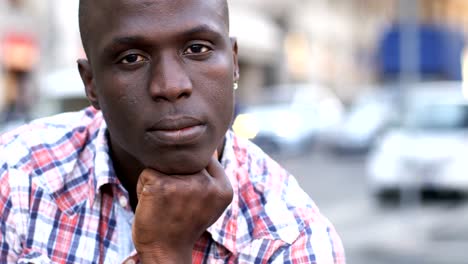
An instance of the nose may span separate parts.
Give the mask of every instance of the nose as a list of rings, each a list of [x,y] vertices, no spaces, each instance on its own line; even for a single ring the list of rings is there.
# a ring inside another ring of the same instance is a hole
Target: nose
[[[192,83],[187,72],[187,69],[184,67],[183,62],[178,56],[168,54],[160,57],[159,62],[154,65],[152,83],[151,81],[150,93],[153,100],[161,100],[173,102],[177,101],[178,99],[190,97],[192,93]]]

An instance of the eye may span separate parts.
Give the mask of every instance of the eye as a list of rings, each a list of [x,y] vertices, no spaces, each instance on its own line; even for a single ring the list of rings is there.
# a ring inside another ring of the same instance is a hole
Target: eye
[[[129,54],[119,61],[119,63],[126,64],[131,64],[141,62],[146,60],[146,58],[138,54]]]
[[[184,54],[189,54],[187,55],[194,54],[198,54],[205,53],[211,51],[211,48],[205,45],[201,44],[191,44],[184,52]]]

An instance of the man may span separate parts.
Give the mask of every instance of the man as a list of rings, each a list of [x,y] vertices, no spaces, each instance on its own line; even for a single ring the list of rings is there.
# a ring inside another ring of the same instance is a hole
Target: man
[[[239,139],[228,130],[233,111],[233,86],[239,77],[236,40],[229,38],[228,8],[225,0],[82,0],[80,4],[80,29],[88,60],[79,60],[79,68],[92,108],[35,121],[3,136],[1,144],[0,183],[0,208],[3,212],[0,230],[1,255],[0,262],[41,263],[117,263],[122,261],[150,263],[344,263],[344,254],[340,239],[331,225],[288,173],[252,144]]]

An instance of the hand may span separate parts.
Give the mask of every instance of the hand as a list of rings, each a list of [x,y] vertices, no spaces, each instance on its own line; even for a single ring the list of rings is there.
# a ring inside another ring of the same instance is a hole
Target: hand
[[[205,170],[193,175],[166,175],[151,169],[146,169],[141,173],[137,186],[138,204],[136,209],[132,232],[133,240],[141,261],[145,263],[191,263],[192,250],[194,245],[206,229],[218,219],[232,200],[233,194],[232,187],[222,167],[214,156]]]

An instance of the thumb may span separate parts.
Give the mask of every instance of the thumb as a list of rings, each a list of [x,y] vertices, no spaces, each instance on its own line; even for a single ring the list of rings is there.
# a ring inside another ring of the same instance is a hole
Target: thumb
[[[142,195],[146,194],[150,194],[155,191],[154,190],[155,185],[158,180],[158,172],[154,170],[147,168],[142,171],[139,177],[137,184],[137,194],[138,200],[140,200]]]

